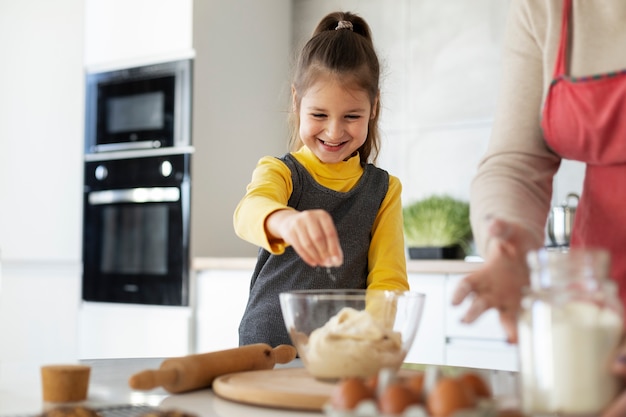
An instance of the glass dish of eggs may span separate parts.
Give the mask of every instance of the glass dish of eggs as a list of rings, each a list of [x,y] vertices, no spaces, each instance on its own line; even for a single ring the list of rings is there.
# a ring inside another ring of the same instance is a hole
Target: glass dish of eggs
[[[337,383],[324,410],[325,414],[330,417],[523,417],[522,413],[513,408],[505,409],[498,407],[489,385],[483,376],[477,372],[468,370],[453,375],[443,374],[439,368],[432,366],[423,371],[402,369],[398,372],[388,369],[382,369],[376,377],[364,378],[352,377],[343,379]]]

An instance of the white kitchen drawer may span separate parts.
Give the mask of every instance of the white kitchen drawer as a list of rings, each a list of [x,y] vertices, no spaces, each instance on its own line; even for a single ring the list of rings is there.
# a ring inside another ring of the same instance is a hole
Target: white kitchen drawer
[[[518,371],[518,350],[517,345],[509,344],[505,342],[489,340],[467,339],[462,339],[448,338],[445,349],[446,361],[446,365],[499,370],[514,371]]]

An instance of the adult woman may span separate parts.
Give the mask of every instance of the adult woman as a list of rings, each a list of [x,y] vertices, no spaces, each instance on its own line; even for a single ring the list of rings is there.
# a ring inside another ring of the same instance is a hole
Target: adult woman
[[[499,287],[503,280],[490,273],[495,268],[511,269],[516,264],[517,287],[526,284],[525,254],[530,249],[543,246],[545,221],[550,206],[553,176],[559,168],[561,158],[575,159],[587,162],[587,171],[572,237],[572,246],[601,246],[609,249],[613,255],[612,276],[619,284],[622,301],[626,299],[626,258],[619,256],[622,243],[626,241],[626,210],[619,210],[619,205],[626,205],[626,142],[626,119],[617,117],[626,113],[626,73],[612,74],[626,67],[626,55],[622,52],[626,43],[626,2],[618,0],[600,0],[592,2],[565,0],[513,0],[505,43],[503,81],[497,116],[489,149],[472,184],[471,197],[473,231],[480,250],[486,259],[485,268],[463,281],[457,293],[457,302],[472,290],[476,296],[466,319],[471,320],[491,306],[507,313],[517,309],[519,297],[493,298],[491,293],[482,291],[488,281]],[[507,326],[510,339],[515,340],[515,326]],[[570,95],[577,92],[584,96],[578,104]],[[500,263],[503,254],[517,262]],[[576,105],[585,106],[586,115]]]
[[[479,249],[485,258],[485,265],[481,270],[465,278],[458,287],[453,300],[454,305],[471,295],[472,302],[463,320],[471,322],[489,308],[497,308],[506,332],[512,342],[517,340],[515,320],[519,309],[522,287],[529,282],[525,256],[529,250],[543,246],[545,222],[551,201],[552,180],[563,158],[586,162],[585,179],[571,239],[571,246],[593,246],[607,248],[612,254],[611,277],[617,282],[622,302],[626,306],[626,257],[622,256],[626,235],[626,120],[626,56],[623,52],[626,45],[626,2],[619,0],[578,1],[574,0],[512,0],[503,54],[502,87],[490,145],[472,185],[471,196],[472,227]]]

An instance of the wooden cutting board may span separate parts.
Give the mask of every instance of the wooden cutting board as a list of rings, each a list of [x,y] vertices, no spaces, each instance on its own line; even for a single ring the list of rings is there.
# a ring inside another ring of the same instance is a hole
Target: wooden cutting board
[[[311,376],[304,368],[279,368],[277,369],[251,371],[228,374],[218,377],[213,381],[212,386],[214,393],[223,398],[248,404],[295,410],[321,411],[329,399],[333,389],[338,383],[320,381]],[[401,369],[398,374],[408,376],[418,371]]]
[[[276,369],[241,372],[224,375],[215,379],[212,384],[213,391],[219,396],[226,399],[249,404],[289,409],[301,410],[320,411],[328,400],[336,383],[319,381],[314,378],[303,368],[280,368]]]

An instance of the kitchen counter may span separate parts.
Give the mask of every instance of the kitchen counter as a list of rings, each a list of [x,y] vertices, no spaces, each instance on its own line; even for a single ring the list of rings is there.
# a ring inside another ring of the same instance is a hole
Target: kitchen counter
[[[195,414],[200,417],[312,417],[323,413],[302,412],[244,405],[217,397],[210,388],[181,394],[173,395],[161,388],[148,391],[138,391],[130,389],[127,381],[132,374],[147,369],[158,369],[163,359],[157,358],[141,358],[139,359],[112,359],[84,360],[79,362],[91,366],[91,372],[88,399],[80,404],[97,409],[117,405],[146,405],[163,409],[176,409]],[[39,365],[30,363],[0,363],[0,417],[25,417],[34,416],[55,405],[43,402],[40,382]],[[299,362],[290,364],[280,366],[298,366]]]
[[[407,260],[407,273],[430,273],[453,274],[467,274],[475,271],[482,266],[482,262],[470,262],[462,260]],[[256,258],[245,257],[241,258],[234,257],[230,258],[202,257],[197,257],[192,260],[192,269],[196,271],[207,270],[253,270],[256,263]]]
[[[91,366],[91,372],[88,399],[79,404],[98,409],[114,406],[131,405],[143,405],[168,410],[177,409],[203,417],[305,417],[323,416],[321,412],[283,410],[274,408],[246,405],[223,399],[215,395],[211,389],[204,389],[187,393],[173,395],[160,388],[149,391],[136,391],[129,388],[127,381],[132,374],[147,369],[158,369],[163,359],[155,358],[140,358],[138,359],[112,359],[84,360],[79,363]],[[54,406],[41,400],[41,391],[39,371],[39,365],[19,363],[0,363],[0,417],[25,417],[34,416]],[[494,395],[505,406],[515,406],[516,374],[507,372],[476,370],[482,373],[492,387]],[[289,364],[276,366],[281,367],[302,366],[298,359]]]

